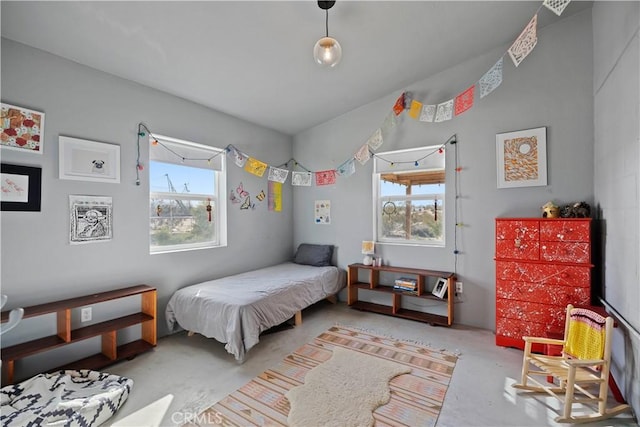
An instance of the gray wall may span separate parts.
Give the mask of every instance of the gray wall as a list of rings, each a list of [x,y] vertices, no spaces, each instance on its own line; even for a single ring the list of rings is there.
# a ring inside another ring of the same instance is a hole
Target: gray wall
[[[2,212],[2,293],[9,295],[8,308],[35,304],[143,283],[158,287],[159,334],[166,333],[164,310],[171,293],[186,285],[284,261],[292,257],[292,193],[289,186],[283,186],[283,212],[277,213],[267,211],[267,202],[257,203],[257,209],[240,211],[238,205],[228,204],[228,247],[155,255],[149,255],[148,181],[146,168],[142,173],[142,185],[135,186],[136,143],[137,125],[141,120],[155,133],[223,148],[231,143],[246,153],[270,164],[280,164],[291,157],[292,137],[241,120],[187,101],[81,65],[9,40],[2,39],[2,101],[45,112],[44,155],[2,150],[2,163],[42,166],[42,212]],[[121,145],[121,184],[58,180],[58,135],[64,135]],[[69,245],[69,195],[99,195],[113,197],[113,238],[110,242],[79,245]],[[267,179],[254,177],[228,161],[228,187],[235,188],[241,180],[252,194],[267,189]],[[143,164],[148,165],[148,148],[144,143],[141,148]]]
[[[629,402],[633,403],[636,414],[640,414],[640,337],[637,332],[640,328],[640,278],[638,269],[640,264],[640,92],[640,2],[595,2],[593,9],[594,58],[594,129],[595,143],[594,192],[598,213],[599,234],[602,245],[600,252],[604,267],[599,278],[605,300],[625,319],[631,328],[620,321],[615,334],[612,371],[617,382]]]
[[[512,216],[540,217],[542,205],[551,199],[560,204],[582,200],[593,203],[593,97],[591,11],[587,10],[541,29],[537,46],[517,69],[505,56],[504,80],[500,87],[483,99],[477,99],[474,108],[449,121],[440,123],[423,123],[402,115],[400,123],[385,141],[380,151],[441,144],[456,133],[459,164],[463,169],[459,176],[459,215],[458,246],[457,275],[464,283],[464,291],[455,309],[455,322],[490,329],[495,329],[494,238],[494,218]],[[305,167],[314,170],[334,168],[354,154],[383,120],[402,90],[410,91],[417,100],[430,103],[442,102],[454,97],[479,79],[509,47],[502,46],[429,78],[409,85],[386,97],[295,136],[294,155]],[[355,175],[338,179],[334,186],[295,189],[294,243],[306,241],[334,243],[338,246],[338,262],[341,267],[361,260],[360,242],[372,239],[372,161],[363,166],[358,165]],[[533,128],[547,126],[548,185],[540,187],[497,189],[495,137],[497,133]],[[425,248],[385,245],[377,245],[376,252],[392,265],[452,271],[456,268],[454,253],[454,173],[455,147],[448,145],[447,150],[446,248]],[[332,203],[332,224],[328,226],[313,225],[313,201],[328,198]]]

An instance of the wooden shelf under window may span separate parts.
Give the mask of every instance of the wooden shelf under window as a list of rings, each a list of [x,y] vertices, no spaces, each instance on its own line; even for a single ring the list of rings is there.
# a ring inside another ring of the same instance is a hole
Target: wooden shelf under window
[[[453,325],[455,277],[453,273],[440,271],[411,268],[388,266],[373,267],[362,264],[350,264],[348,268],[347,301],[348,305],[355,309],[367,311],[429,323],[433,325],[441,325],[448,326]],[[446,305],[446,315],[413,310],[402,307],[402,301],[404,297],[433,300]],[[404,276],[412,276],[416,281],[416,288],[415,292],[395,289],[391,286],[380,283],[380,272],[394,273]],[[368,302],[358,300],[360,290],[372,291],[391,295],[391,304],[387,305]],[[446,297],[442,299],[432,295],[427,282],[429,277],[446,279],[448,288]],[[359,281],[360,270],[368,271],[367,282]]]

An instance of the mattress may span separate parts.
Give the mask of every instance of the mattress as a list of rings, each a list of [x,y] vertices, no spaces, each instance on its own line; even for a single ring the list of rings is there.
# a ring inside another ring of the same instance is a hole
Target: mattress
[[[180,289],[171,298],[166,309],[166,317],[169,330],[173,331],[177,325],[186,330],[196,332],[225,344],[225,349],[239,361],[243,361],[247,352],[258,343],[260,333],[289,319],[297,312],[329,296],[337,293],[344,285],[344,278],[337,266],[318,267],[287,262],[277,265],[200,283]]]

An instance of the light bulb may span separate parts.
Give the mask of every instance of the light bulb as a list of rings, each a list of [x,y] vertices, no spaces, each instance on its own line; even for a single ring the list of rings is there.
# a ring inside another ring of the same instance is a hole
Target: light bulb
[[[341,46],[336,39],[329,37],[323,37],[315,43],[313,54],[315,59],[318,64],[333,67],[340,61],[342,53]]]

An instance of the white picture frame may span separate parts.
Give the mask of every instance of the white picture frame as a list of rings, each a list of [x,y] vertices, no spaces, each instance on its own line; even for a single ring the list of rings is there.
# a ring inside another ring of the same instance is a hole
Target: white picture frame
[[[0,105],[0,133],[3,137],[0,141],[0,147],[5,149],[38,154],[43,154],[44,140],[44,133],[45,113],[2,102]]]
[[[532,129],[496,134],[497,184],[497,188],[506,188],[540,186],[547,186],[546,126]]]
[[[444,278],[438,278],[432,292],[433,295],[437,297],[442,299],[444,296],[447,290],[448,286],[448,280]]]
[[[120,183],[120,145],[99,142],[64,136],[59,136],[59,179],[114,183]]]

